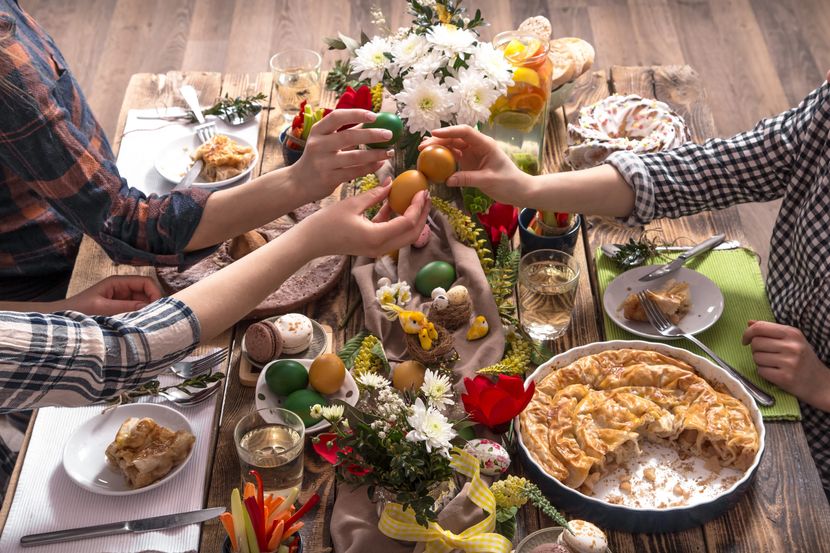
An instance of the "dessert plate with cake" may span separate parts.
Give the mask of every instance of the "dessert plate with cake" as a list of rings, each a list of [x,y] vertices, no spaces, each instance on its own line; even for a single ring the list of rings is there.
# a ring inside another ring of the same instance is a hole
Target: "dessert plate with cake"
[[[205,164],[193,183],[193,187],[217,188],[228,185],[250,174],[257,162],[257,152],[255,147],[240,137],[218,134],[208,142],[201,144],[196,134],[177,138],[162,148],[154,163],[156,169],[168,182],[179,183],[195,161],[201,159]]]
[[[661,335],[649,322],[636,295],[640,291],[649,290],[649,294],[660,310],[674,323],[690,334],[697,334],[709,328],[717,322],[723,313],[724,301],[722,292],[714,282],[700,273],[690,269],[682,267],[670,275],[650,282],[640,282],[639,278],[654,270],[656,266],[643,266],[626,271],[610,282],[603,296],[603,304],[605,311],[614,323],[634,334],[647,338],[661,340],[671,340],[675,339]]]
[[[539,367],[527,380],[536,382],[534,397],[516,420],[520,454],[528,476],[562,509],[606,527],[632,532],[670,532],[701,525],[731,508],[750,485],[763,454],[765,430],[759,410],[740,382],[709,360],[666,344],[637,341],[613,341],[590,344],[561,353]]]
[[[70,479],[83,488],[97,494],[119,496],[134,495],[156,488],[173,479],[184,467],[192,457],[195,440],[193,429],[185,417],[177,411],[162,405],[150,403],[137,403],[122,406],[90,419],[72,434],[64,447],[63,466]]]

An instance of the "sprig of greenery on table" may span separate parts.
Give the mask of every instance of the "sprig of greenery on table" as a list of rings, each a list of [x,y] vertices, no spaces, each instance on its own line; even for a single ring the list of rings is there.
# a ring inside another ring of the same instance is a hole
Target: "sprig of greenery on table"
[[[138,387],[123,392],[107,401],[112,405],[119,405],[133,402],[137,398],[148,396],[157,396],[165,392],[175,389],[179,390],[188,395],[193,395],[195,392],[190,388],[202,389],[206,388],[209,384],[222,380],[226,375],[222,372],[218,371],[205,374],[199,375],[176,384],[162,387],[160,382],[156,379],[150,381]]]
[[[494,299],[499,311],[500,316],[505,324],[516,324],[515,316],[516,308],[513,298],[513,292],[517,283],[519,263],[521,258],[520,251],[511,247],[509,238],[503,233],[496,252],[494,265],[486,275],[493,294]]]
[[[203,110],[203,115],[213,115],[220,116],[230,121],[237,117],[243,119],[248,116],[258,113],[263,109],[262,102],[268,99],[264,93],[260,93],[243,97],[238,97],[232,98],[226,93],[224,97],[219,98],[213,106]],[[195,114],[189,109],[186,114],[190,122],[197,122]]]

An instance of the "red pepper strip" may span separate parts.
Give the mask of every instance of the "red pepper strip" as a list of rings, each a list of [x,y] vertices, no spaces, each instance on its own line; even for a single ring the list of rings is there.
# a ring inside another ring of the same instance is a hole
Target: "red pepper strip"
[[[556,212],[556,217],[557,223],[559,227],[564,227],[568,225],[569,218],[569,214],[564,212],[558,212],[557,214]]]
[[[219,515],[219,518],[223,525],[229,537],[231,544],[232,551],[239,551],[238,543],[237,542],[237,538],[231,513],[226,512]]]
[[[294,522],[298,520],[307,512],[312,508],[317,505],[320,499],[319,495],[315,493],[311,498],[290,517],[285,523],[285,528],[290,528]]]
[[[259,506],[261,511],[264,510],[264,491],[263,482],[260,474],[255,469],[250,470],[250,474],[253,475],[256,481],[257,493],[257,502]]]
[[[265,551],[267,544],[265,541],[264,530],[264,523],[262,519],[262,512],[259,508],[254,497],[249,497],[243,500],[248,511],[257,541],[259,547],[261,551]]]

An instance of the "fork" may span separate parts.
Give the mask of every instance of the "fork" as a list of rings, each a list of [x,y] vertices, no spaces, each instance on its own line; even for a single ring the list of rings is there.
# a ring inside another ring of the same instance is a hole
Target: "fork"
[[[216,125],[214,121],[206,121],[201,109],[196,91],[191,85],[185,85],[180,88],[181,94],[190,108],[193,112],[199,124],[195,129],[195,133],[202,144],[212,139],[216,134]]]
[[[662,311],[661,312],[645,290],[638,292],[637,296],[641,303],[648,319],[651,324],[661,335],[669,337],[684,337],[697,345],[721,367],[729,372],[739,380],[746,388],[748,392],[758,404],[769,408],[775,404],[775,399],[760,388],[722,359],[708,347],[694,336],[684,331],[679,327],[671,322]]]
[[[221,379],[203,390],[190,394],[181,390],[173,388],[160,393],[160,395],[172,402],[182,406],[190,406],[199,404],[207,400],[218,392],[222,384]]]
[[[225,360],[228,354],[228,348],[222,348],[198,359],[186,361],[180,361],[173,364],[170,368],[173,373],[180,378],[187,379],[197,376]]]

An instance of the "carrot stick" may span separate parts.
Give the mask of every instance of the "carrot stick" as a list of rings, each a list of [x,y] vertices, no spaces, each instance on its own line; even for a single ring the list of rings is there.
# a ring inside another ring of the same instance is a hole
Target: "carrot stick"
[[[285,532],[283,536],[283,540],[289,537],[298,531],[304,526],[304,522],[300,521],[289,527]]]
[[[236,536],[233,520],[231,513],[226,512],[219,515],[219,518],[223,525],[229,537],[231,544],[232,551],[236,552],[239,551]]]
[[[284,521],[280,521],[276,522],[276,526],[268,541],[268,550],[273,551],[277,549],[282,540],[284,528]]]
[[[247,499],[249,497],[256,497],[256,489],[253,483],[249,482],[246,482],[244,488],[243,499]]]

